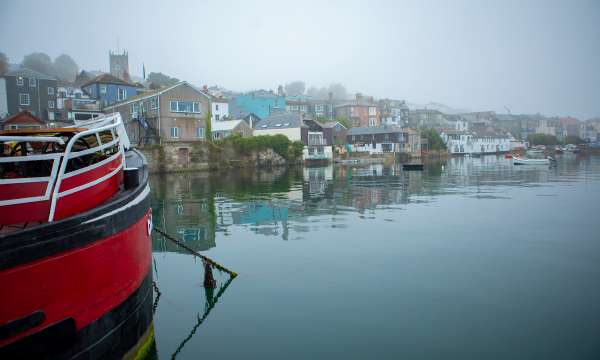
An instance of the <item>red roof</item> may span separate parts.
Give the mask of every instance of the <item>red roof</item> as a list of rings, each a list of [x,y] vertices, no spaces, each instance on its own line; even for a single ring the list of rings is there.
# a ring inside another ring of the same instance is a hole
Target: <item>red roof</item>
[[[4,125],[9,124],[27,124],[36,123],[42,125],[46,125],[44,121],[39,118],[35,116],[28,110],[24,110],[5,119],[3,123]]]

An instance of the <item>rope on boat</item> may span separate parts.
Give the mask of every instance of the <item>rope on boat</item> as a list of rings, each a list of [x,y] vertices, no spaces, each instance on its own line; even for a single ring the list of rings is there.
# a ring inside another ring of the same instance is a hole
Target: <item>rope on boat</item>
[[[200,258],[206,262],[210,264],[219,270],[223,271],[227,273],[233,278],[237,277],[237,273],[228,269],[222,265],[207,257],[197,252],[182,242],[171,236],[162,230],[156,227],[152,228],[167,239],[175,243],[188,251],[192,254]]]

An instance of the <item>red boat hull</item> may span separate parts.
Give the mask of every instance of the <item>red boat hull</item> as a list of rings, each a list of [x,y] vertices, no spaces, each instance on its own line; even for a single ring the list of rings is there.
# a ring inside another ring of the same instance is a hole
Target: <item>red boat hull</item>
[[[45,315],[45,321],[37,326],[8,339],[0,341],[0,347],[17,340],[70,317],[75,320],[76,329],[80,330],[127,299],[139,286],[150,270],[151,262],[151,242],[148,230],[148,223],[150,219],[150,210],[148,213],[134,225],[123,231],[84,247],[1,272],[0,279],[4,292],[11,295],[0,297],[0,324],[7,323],[42,310]]]
[[[65,219],[0,237],[0,282],[2,289],[0,300],[0,358],[33,358],[46,357],[95,359],[119,357],[131,348],[148,328],[152,320],[152,270],[151,211],[145,164],[141,170],[142,177],[135,188],[125,189],[105,203],[91,210]]]

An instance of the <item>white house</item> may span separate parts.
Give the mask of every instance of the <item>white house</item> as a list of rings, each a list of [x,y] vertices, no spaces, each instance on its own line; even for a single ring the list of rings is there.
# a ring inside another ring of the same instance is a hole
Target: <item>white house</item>
[[[511,150],[511,141],[512,137],[507,134],[500,133],[488,127],[479,128],[474,130],[470,130],[467,121],[456,121],[454,129],[450,129],[442,130],[441,136],[446,144],[450,154],[489,154],[503,152],[507,152]]]
[[[222,97],[218,98],[218,97],[211,96],[211,117],[213,125],[216,121],[220,121],[229,119],[229,107],[228,100]]]

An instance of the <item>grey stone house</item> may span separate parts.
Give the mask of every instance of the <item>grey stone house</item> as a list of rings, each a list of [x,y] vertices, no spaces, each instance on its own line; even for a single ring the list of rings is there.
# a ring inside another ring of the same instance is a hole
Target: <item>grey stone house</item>
[[[49,76],[27,68],[22,67],[6,72],[0,79],[0,118],[5,118],[25,110],[38,117],[47,123],[54,121],[56,117],[56,102],[57,80]]]
[[[191,141],[205,140],[206,136],[206,124],[207,114],[210,108],[209,96],[184,81],[169,87],[153,91],[144,92],[124,101],[103,108],[104,113],[119,112],[125,124],[131,142],[140,146],[164,142]]]

